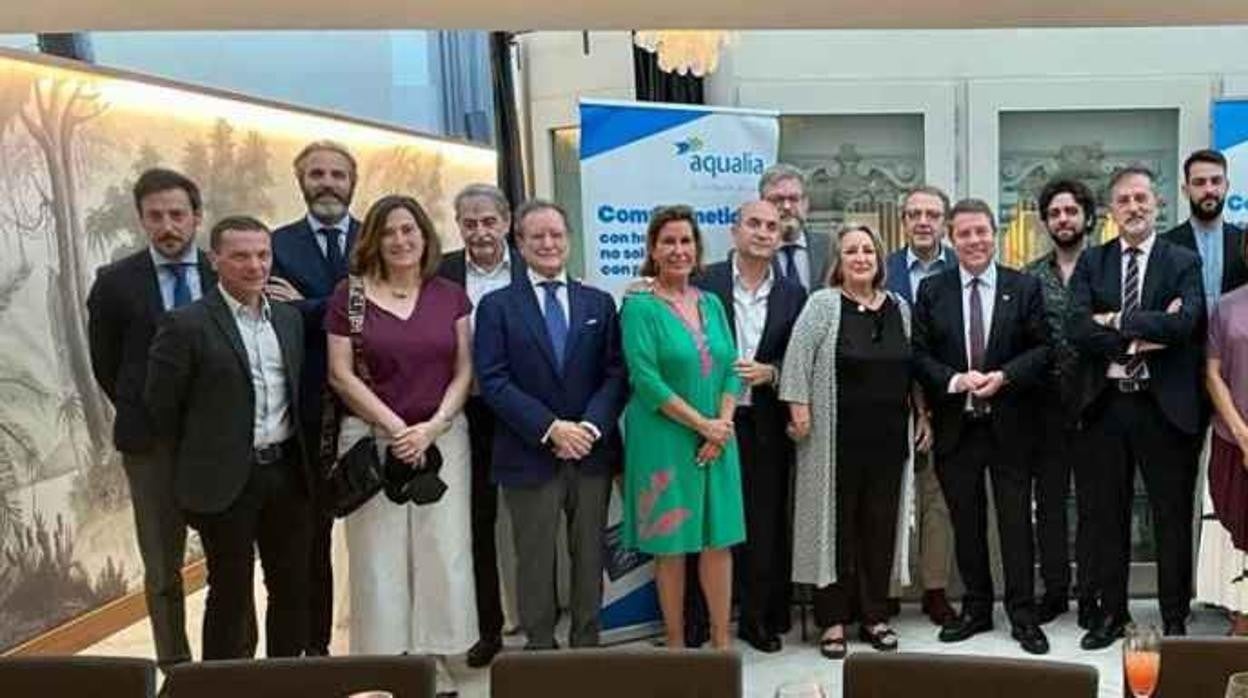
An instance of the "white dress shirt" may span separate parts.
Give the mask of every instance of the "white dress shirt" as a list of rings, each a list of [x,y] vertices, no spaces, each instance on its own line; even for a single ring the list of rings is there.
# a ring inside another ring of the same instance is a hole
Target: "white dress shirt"
[[[340,233],[338,240],[340,251],[345,258],[347,242],[347,235],[350,229],[350,213],[346,214],[337,222],[331,225],[323,223],[309,213],[306,218],[314,233],[314,237],[322,254],[328,256],[328,234],[324,231],[328,228],[336,228]]]
[[[986,269],[978,275],[984,335],[984,344],[985,354],[990,342],[997,281],[997,271],[995,263],[990,262]],[[964,341],[968,368],[972,363],[971,357],[970,314],[971,282],[976,276],[959,264]],[[951,378],[948,388],[948,393],[955,393],[957,380],[961,374],[956,374]],[[968,391],[966,401],[967,409],[971,410],[971,397]]]
[[[740,273],[735,253],[731,262],[733,289],[734,330],[736,339],[737,353],[739,360],[753,361],[767,321],[768,299],[773,286],[773,277],[771,265],[766,266],[763,279],[756,289],[752,291],[747,288]],[[748,384],[744,384],[737,404],[741,406],[750,406],[752,389]]]
[[[271,308],[267,300],[262,297],[259,315],[233,297],[219,284],[219,289],[234,319],[248,357],[254,399],[253,444],[257,448],[285,441],[294,434],[283,356],[276,332],[271,322]]]
[[[202,297],[202,283],[199,272],[198,261],[198,249],[195,245],[190,244],[179,259],[172,259],[165,256],[152,246],[148,247],[155,269],[163,307],[167,311],[173,309],[174,303],[174,290],[176,282],[176,273],[172,266],[183,263],[186,280],[192,302]]]
[[[475,327],[475,315],[483,297],[493,291],[508,286],[511,280],[512,261],[510,247],[503,242],[503,249],[500,261],[492,270],[485,270],[474,262],[465,248],[465,289],[472,304],[472,311],[469,325]]]
[[[1148,263],[1156,237],[1154,232],[1147,239],[1137,246],[1141,253],[1137,256],[1139,293],[1141,304],[1143,300],[1142,296]],[[1119,240],[1121,252],[1121,283],[1125,284],[1130,255],[1126,252],[1129,246],[1120,236]],[[1112,379],[1127,379],[1126,367],[1122,363],[1113,362],[1107,367],[1106,376]],[[1146,359],[1137,378],[1146,379],[1150,376]],[[1120,296],[1125,298],[1125,288],[1120,288]],[[1121,314],[1118,321],[1121,322]]]

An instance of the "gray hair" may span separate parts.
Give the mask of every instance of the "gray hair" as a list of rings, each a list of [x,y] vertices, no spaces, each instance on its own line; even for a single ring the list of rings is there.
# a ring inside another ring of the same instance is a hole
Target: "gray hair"
[[[776,163],[765,170],[759,180],[758,188],[760,197],[764,195],[766,189],[783,180],[796,179],[805,193],[807,186],[806,175],[798,167],[785,163]]]
[[[512,216],[510,205],[503,191],[497,186],[484,183],[474,183],[466,186],[455,197],[453,203],[456,219],[460,218],[460,210],[464,201],[471,198],[482,198],[489,199],[503,219],[510,220]]]
[[[912,197],[919,194],[924,194],[936,197],[940,199],[942,203],[945,217],[950,219],[951,202],[949,197],[941,188],[931,185],[920,185],[908,189],[903,195],[900,202],[903,209]]]

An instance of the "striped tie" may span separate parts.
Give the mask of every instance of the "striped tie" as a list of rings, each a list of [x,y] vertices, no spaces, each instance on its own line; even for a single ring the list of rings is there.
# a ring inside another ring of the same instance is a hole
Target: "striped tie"
[[[1135,247],[1129,247],[1125,250],[1128,255],[1127,268],[1123,284],[1123,300],[1120,318],[1120,325],[1135,312],[1139,309],[1140,301],[1140,282],[1139,257],[1141,250]],[[1138,353],[1126,358],[1123,364],[1127,379],[1133,380],[1138,378],[1144,367],[1144,356]]]

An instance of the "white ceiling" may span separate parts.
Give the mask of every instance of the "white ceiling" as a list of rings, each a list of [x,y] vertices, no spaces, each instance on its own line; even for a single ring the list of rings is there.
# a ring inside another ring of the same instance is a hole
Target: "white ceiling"
[[[733,28],[743,29],[924,28],[971,28],[1045,26],[1211,25],[1248,23],[1248,0],[752,0],[478,0],[0,0],[0,32],[161,29],[415,29],[419,28],[532,29]],[[1248,51],[1248,47],[1223,47],[1227,50]]]

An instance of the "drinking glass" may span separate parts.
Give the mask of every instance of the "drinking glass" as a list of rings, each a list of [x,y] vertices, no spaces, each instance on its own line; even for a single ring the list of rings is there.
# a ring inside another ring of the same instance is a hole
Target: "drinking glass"
[[[1228,679],[1225,696],[1225,698],[1248,698],[1248,672],[1242,672],[1240,673],[1232,674]]]
[[[1124,669],[1129,689],[1135,698],[1149,698],[1155,690],[1160,670],[1160,635],[1155,627],[1151,625],[1144,629],[1130,624],[1126,631],[1123,648]]]

